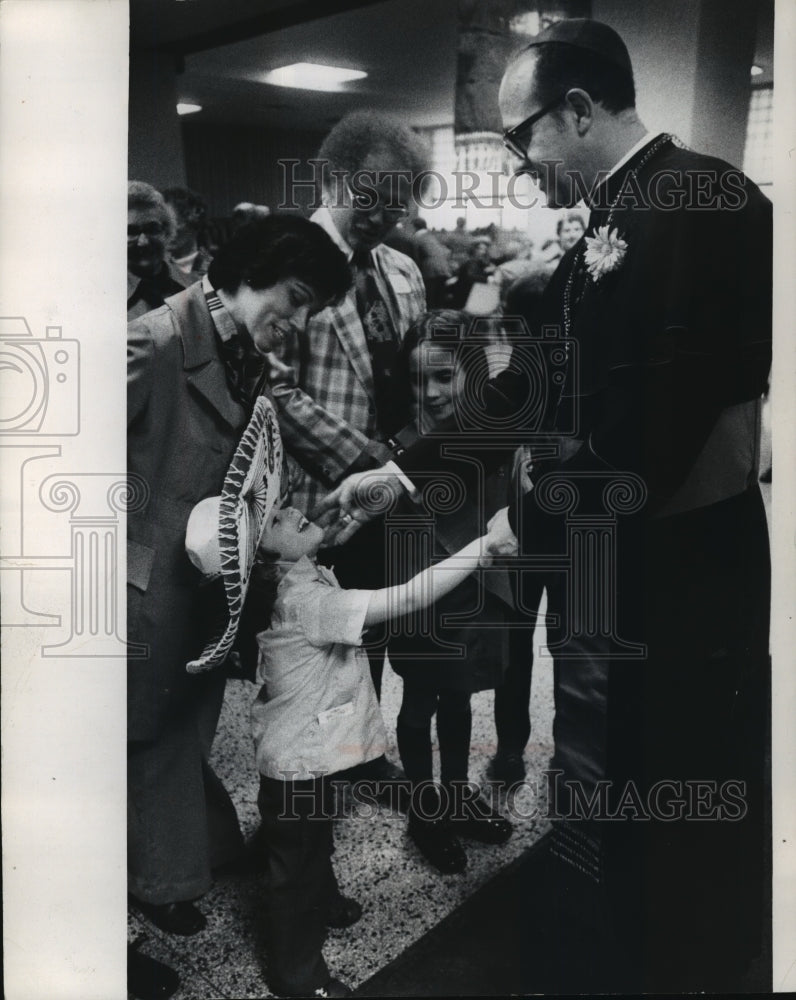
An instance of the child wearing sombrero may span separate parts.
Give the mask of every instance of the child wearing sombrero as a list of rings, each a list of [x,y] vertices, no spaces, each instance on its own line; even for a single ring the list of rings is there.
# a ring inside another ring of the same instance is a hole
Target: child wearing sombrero
[[[315,557],[324,540],[324,529],[310,522],[296,509],[282,506],[274,489],[263,518],[258,558],[247,600],[247,613],[259,626],[257,680],[261,687],[252,708],[252,727],[261,786],[258,800],[268,854],[268,891],[265,915],[269,987],[284,996],[347,996],[351,990],[329,974],[322,952],[328,926],[348,926],[360,918],[361,907],[340,894],[331,861],[333,843],[331,779],[353,766],[384,754],[386,734],[365,656],[357,653],[365,629],[432,604],[513,542],[501,517],[487,535],[477,538],[451,557],[398,586],[377,590],[341,589],[332,571],[317,564]],[[222,561],[216,543],[220,498],[209,498],[193,509],[186,544],[193,561],[208,575],[219,572]]]

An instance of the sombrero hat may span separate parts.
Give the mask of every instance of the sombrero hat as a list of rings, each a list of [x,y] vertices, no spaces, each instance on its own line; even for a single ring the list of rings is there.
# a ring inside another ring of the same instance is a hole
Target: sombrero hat
[[[225,622],[204,648],[200,656],[187,664],[188,673],[204,672],[225,661],[234,643],[259,542],[269,514],[280,495],[282,472],[282,444],[275,412],[269,400],[262,396],[257,399],[250,420],[241,438],[226,475],[220,497],[208,497],[195,506],[190,515],[186,531],[186,551],[193,564],[208,578],[222,578],[226,602]]]

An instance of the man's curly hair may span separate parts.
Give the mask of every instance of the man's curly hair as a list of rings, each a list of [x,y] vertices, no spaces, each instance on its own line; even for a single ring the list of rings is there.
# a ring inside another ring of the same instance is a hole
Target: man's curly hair
[[[394,162],[397,169],[408,171],[414,178],[429,170],[431,166],[430,151],[424,139],[410,127],[391,117],[371,111],[356,111],[347,115],[338,122],[325,138],[317,156],[324,164],[324,171],[342,171],[349,175],[363,170],[370,155],[386,153],[389,160]]]

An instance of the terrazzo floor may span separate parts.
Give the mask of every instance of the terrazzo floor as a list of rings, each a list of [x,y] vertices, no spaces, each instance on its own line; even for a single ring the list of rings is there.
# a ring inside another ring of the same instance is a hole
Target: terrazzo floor
[[[331,972],[353,988],[363,983],[467,899],[473,892],[540,838],[549,827],[536,783],[542,788],[541,772],[547,767],[552,750],[552,660],[539,653],[544,643],[544,631],[540,626],[534,636],[535,657],[531,705],[532,735],[525,757],[528,775],[511,802],[514,832],[507,844],[497,847],[465,842],[469,865],[463,874],[442,876],[425,861],[405,834],[406,818],[385,807],[362,809],[348,796],[343,803],[346,817],[336,823],[335,868],[342,891],[362,903],[364,917],[352,928],[330,932],[324,953]],[[215,1000],[219,998],[262,998],[271,996],[264,975],[264,957],[257,929],[263,890],[262,878],[236,876],[219,880],[198,904],[209,920],[206,930],[188,939],[165,934],[136,913],[129,916],[131,939],[143,935],[141,951],[173,967],[180,975],[181,985],[173,1000]],[[256,802],[258,785],[248,721],[255,686],[243,680],[229,681],[212,763],[233,798],[246,838],[260,825]],[[493,691],[474,694],[470,779],[489,788],[484,771],[494,751]],[[393,744],[387,754],[397,763],[398,755],[394,743],[395,723],[401,700],[402,681],[387,666],[383,683],[382,710]]]

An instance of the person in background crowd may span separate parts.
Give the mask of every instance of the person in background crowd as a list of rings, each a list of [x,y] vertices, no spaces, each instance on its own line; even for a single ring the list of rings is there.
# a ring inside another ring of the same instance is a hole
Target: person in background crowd
[[[185,666],[202,647],[208,616],[199,596],[199,578],[184,550],[185,529],[192,506],[206,496],[218,494],[256,398],[266,389],[264,356],[289,335],[301,335],[310,314],[346,292],[351,279],[344,257],[321,228],[294,216],[276,216],[243,226],[216,254],[206,277],[128,326],[128,474],[145,501],[127,515],[128,756],[128,884],[133,904],[165,932],[189,936],[205,928],[206,918],[192,902],[211,887],[211,870],[242,858],[243,843],[234,806],[208,761],[224,694],[224,670],[189,675]]]
[[[540,253],[542,259],[546,264],[552,265],[553,271],[563,255],[561,245],[557,238],[549,238],[543,242]]]
[[[343,302],[316,315],[308,327],[306,341],[288,337],[274,371],[273,386],[285,448],[299,468],[292,487],[292,503],[307,514],[348,473],[380,465],[390,452],[386,443],[395,429],[396,416],[405,408],[394,377],[396,360],[406,329],[425,308],[425,288],[416,263],[383,242],[398,222],[407,217],[412,195],[410,179],[428,170],[428,151],[423,141],[410,128],[390,118],[364,110],[344,117],[324,139],[317,157],[324,165],[323,205],[312,217],[344,253],[354,273],[354,286]],[[344,587],[381,587],[385,579],[383,520],[376,520],[347,544],[324,554]],[[368,649],[375,691],[380,692],[385,644],[371,636]],[[371,770],[387,780],[403,778],[402,773],[383,758]],[[361,171],[376,190],[377,198],[358,196],[353,190]]]
[[[170,187],[163,190],[163,197],[174,212],[177,222],[177,230],[169,246],[172,262],[183,273],[188,284],[201,279],[207,271],[212,257],[209,251],[206,229],[207,217],[206,205],[201,197],[189,189],[181,187]]]
[[[496,268],[493,279],[500,289],[501,303],[505,302],[507,292],[514,282],[533,273],[538,269],[538,265],[533,259],[533,242],[529,239],[518,245],[515,256],[507,260]]]
[[[471,243],[468,260],[463,263],[459,269],[456,283],[452,286],[450,295],[453,308],[460,309],[464,307],[474,284],[479,283],[486,283],[495,271],[490,259],[490,251],[491,241],[486,237],[477,238]]]
[[[447,292],[446,285],[452,274],[450,263],[450,252],[428,228],[425,220],[419,217],[412,220],[415,232],[416,259],[425,283],[427,305],[429,309],[441,308],[446,300]]]
[[[585,232],[585,226],[582,215],[577,212],[568,212],[565,216],[559,219],[557,224],[556,231],[559,244],[563,253],[565,253],[575,246]]]
[[[128,185],[127,265],[127,317],[129,321],[162,305],[166,297],[182,291],[189,282],[184,275],[169,259],[168,248],[175,235],[177,227],[174,213],[160,193],[149,184],[139,181],[131,181]]]
[[[232,218],[235,228],[247,222],[268,217],[270,213],[270,208],[265,205],[256,204],[249,202],[239,202],[233,209],[232,214]]]
[[[466,229],[466,221],[465,217],[457,217],[455,224],[455,229],[451,232],[447,233],[444,240],[445,244],[451,251],[451,267],[454,274],[458,269],[467,259],[469,255],[472,238],[468,233]]]

